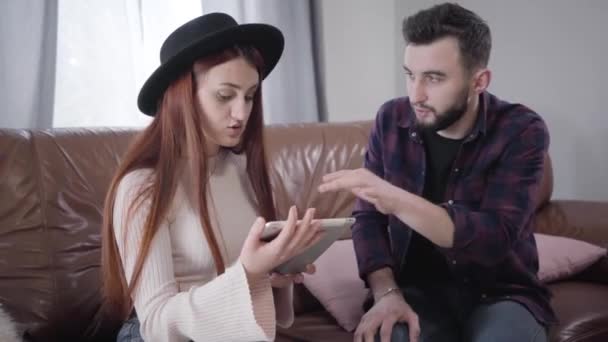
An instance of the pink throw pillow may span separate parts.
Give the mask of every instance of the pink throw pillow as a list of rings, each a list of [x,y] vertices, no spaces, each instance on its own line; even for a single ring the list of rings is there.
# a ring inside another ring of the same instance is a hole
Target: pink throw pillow
[[[362,305],[368,292],[359,276],[352,240],[342,240],[336,242],[315,261],[316,273],[312,275],[305,275],[303,283],[306,287],[335,319],[341,327],[350,332],[355,330],[363,314]],[[606,254],[606,249],[586,242],[569,238],[535,233],[536,240],[539,257],[539,269],[538,276],[541,281],[548,282],[566,278],[582,271]]]
[[[546,283],[566,278],[574,275],[582,271],[597,261],[606,254],[606,249],[586,242],[570,238],[534,233],[535,237],[539,256],[539,269],[538,276],[541,281]]]
[[[362,306],[368,292],[363,282],[358,275],[358,269],[352,240],[341,240],[336,242],[315,261],[316,270],[315,274],[305,275],[303,283],[306,287],[345,330],[350,332],[355,330],[363,314]]]

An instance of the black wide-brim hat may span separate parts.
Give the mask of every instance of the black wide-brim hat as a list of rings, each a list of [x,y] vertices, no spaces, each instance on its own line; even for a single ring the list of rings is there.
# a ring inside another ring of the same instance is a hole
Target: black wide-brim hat
[[[276,65],[282,53],[284,46],[284,40],[283,35],[279,29],[273,26],[266,24],[255,23],[239,25],[232,17],[224,13],[210,13],[194,19],[181,26],[168,36],[161,47],[160,54],[161,65],[154,71],[141,88],[138,98],[138,108],[145,114],[152,116],[156,114],[158,103],[168,86],[182,73],[190,68],[198,59],[236,45],[247,45],[255,47],[260,53],[264,61],[264,68],[261,72],[260,78],[264,79]]]

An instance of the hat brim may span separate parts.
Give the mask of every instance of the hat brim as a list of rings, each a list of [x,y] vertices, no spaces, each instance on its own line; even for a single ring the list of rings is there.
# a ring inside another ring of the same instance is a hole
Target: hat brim
[[[208,36],[203,36],[197,41],[173,56],[154,71],[141,88],[138,98],[138,108],[145,114],[152,116],[156,114],[158,103],[171,82],[187,69],[197,60],[208,55],[238,44],[251,45],[259,51],[264,61],[264,69],[261,76],[262,80],[274,69],[282,53],[284,46],[284,39],[282,33],[276,28],[270,25],[262,24],[244,24],[217,32]]]

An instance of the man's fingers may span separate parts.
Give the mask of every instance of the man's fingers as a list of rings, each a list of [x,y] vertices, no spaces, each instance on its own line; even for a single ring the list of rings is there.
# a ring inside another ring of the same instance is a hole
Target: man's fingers
[[[322,181],[325,182],[329,182],[341,177],[344,176],[344,175],[352,172],[352,170],[340,170],[325,175],[322,177]]]
[[[353,342],[362,342],[362,334],[358,327],[354,335]]]
[[[366,334],[368,329],[370,329],[370,325],[369,312],[363,316],[358,325],[355,332],[354,337],[354,341],[359,342],[365,342]]]
[[[381,342],[391,342],[392,332],[394,325],[397,321],[391,318],[388,318],[383,321],[381,326],[380,329],[380,338]]]
[[[377,320],[377,317],[368,317],[365,321],[360,324],[362,328],[360,332],[362,336],[362,341],[369,342],[375,342],[375,336],[377,333],[379,328],[383,321]]]
[[[377,328],[373,328],[368,327],[364,334],[364,341],[367,342],[374,342],[376,333],[377,332]]]
[[[378,177],[365,168],[360,168],[355,170],[342,170],[327,174],[322,179],[322,184],[317,188],[321,192],[334,191],[348,189],[352,190],[352,188],[357,187],[370,186],[374,183],[374,179]]]
[[[355,187],[363,185],[362,178],[356,176],[356,171],[350,170],[345,170],[343,171],[339,171],[332,174],[327,175],[323,177],[323,182],[318,188],[319,192],[335,191],[340,190],[346,190]]]
[[[377,183],[374,182],[369,176],[369,174],[362,172],[352,172],[354,173],[346,174],[339,178],[334,179],[323,183],[318,187],[319,192],[323,193],[324,192],[344,190],[350,191],[356,195],[363,190],[370,192],[376,192]]]
[[[418,317],[416,314],[411,313],[408,318],[407,321],[410,341],[415,342],[419,342],[420,328]]]
[[[343,185],[340,183],[341,179],[338,179],[323,183],[322,184],[318,186],[318,190],[320,193],[329,192],[335,191],[343,189]]]

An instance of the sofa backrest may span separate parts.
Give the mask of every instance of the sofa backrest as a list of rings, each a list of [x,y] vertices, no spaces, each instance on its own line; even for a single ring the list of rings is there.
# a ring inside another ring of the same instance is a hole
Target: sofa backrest
[[[317,188],[321,183],[323,176],[327,173],[343,169],[354,169],[362,166],[369,132],[371,128],[371,122],[353,122],[351,123],[333,123],[297,124],[270,126],[267,130],[267,150],[272,168],[271,175],[278,217],[282,219],[286,218],[289,207],[294,204],[302,211],[310,206],[316,208],[316,217],[325,218],[350,216],[354,202],[354,196],[344,192],[319,195]]]
[[[368,140],[369,133],[372,127],[373,121],[360,121],[362,122],[298,124],[271,126],[268,130],[268,152],[273,169],[271,175],[277,203],[279,217],[286,217],[290,204],[296,204],[299,209],[310,207],[317,207],[317,217],[338,217],[351,215],[355,199],[353,195],[343,192],[320,195],[316,190],[321,183],[324,174],[343,169],[354,169],[362,166]],[[550,200],[553,189],[553,174],[551,158],[546,154],[544,172],[538,196],[537,209],[544,205]]]
[[[62,340],[78,340],[85,327],[82,322],[90,321],[99,307],[100,230],[104,197],[113,173],[134,132],[129,130],[101,129],[63,129],[54,131],[0,130],[0,245],[0,300],[16,321],[23,324],[33,340],[47,341]]]
[[[84,333],[100,306],[100,232],[104,198],[112,176],[129,143],[137,131],[126,129],[99,128],[95,129],[63,129],[40,131],[0,129],[0,303],[28,332],[33,341],[73,340],[85,340]],[[267,150],[270,157],[271,175],[279,219],[286,217],[289,206],[295,204],[302,210],[309,207],[317,207],[317,217],[337,217],[351,215],[355,197],[345,192],[320,195],[316,189],[325,173],[343,169],[353,169],[362,165],[372,121],[365,122],[276,125],[267,128]],[[115,327],[101,328],[96,338],[88,337],[87,340],[107,340]],[[543,188],[543,202],[549,199],[552,179]]]

